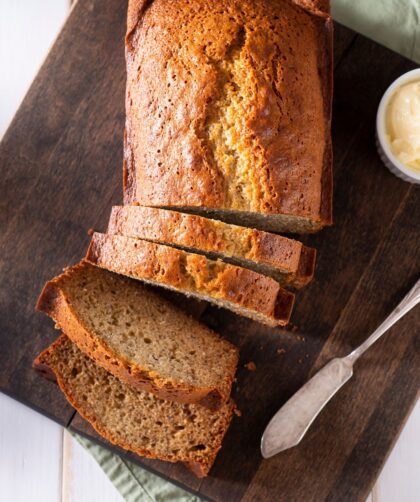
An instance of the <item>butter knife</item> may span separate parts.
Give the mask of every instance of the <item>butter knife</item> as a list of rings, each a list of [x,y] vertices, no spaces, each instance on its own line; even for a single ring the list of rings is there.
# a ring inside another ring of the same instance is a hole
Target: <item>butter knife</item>
[[[376,330],[357,348],[343,358],[334,358],[319,371],[299,390],[287,401],[273,417],[264,431],[261,442],[261,453],[264,458],[268,458],[282,451],[297,445],[302,439],[317,416],[332,397],[353,375],[353,365],[357,359],[401,318],[420,302],[420,278],[414,286],[394,310]]]

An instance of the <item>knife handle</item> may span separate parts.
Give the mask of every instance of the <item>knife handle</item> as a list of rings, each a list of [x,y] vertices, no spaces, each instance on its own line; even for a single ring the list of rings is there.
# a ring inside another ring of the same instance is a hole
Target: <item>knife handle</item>
[[[353,363],[401,318],[405,315],[420,302],[420,278],[410,291],[406,295],[392,312],[368,338],[358,347],[351,352],[346,358],[349,362]]]

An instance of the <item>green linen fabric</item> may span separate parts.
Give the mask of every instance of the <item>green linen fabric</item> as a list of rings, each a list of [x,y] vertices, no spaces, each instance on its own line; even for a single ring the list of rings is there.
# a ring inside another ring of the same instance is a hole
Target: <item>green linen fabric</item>
[[[333,18],[340,23],[390,48],[415,61],[420,63],[420,0],[332,0],[332,10]],[[190,494],[133,463],[122,459],[117,455],[78,435],[74,434],[77,439],[96,460],[109,478],[114,484],[126,502],[200,502],[199,498]]]
[[[420,0],[332,0],[332,13],[334,20],[362,34],[420,64]]]

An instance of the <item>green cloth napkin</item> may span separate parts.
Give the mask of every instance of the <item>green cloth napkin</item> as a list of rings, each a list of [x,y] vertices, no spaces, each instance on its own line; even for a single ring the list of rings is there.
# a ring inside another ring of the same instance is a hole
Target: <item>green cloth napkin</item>
[[[333,18],[340,23],[390,48],[415,61],[420,63],[420,0],[332,0],[332,10]],[[127,502],[199,502],[199,498],[190,494],[157,476],[95,444],[79,435],[73,434],[77,439],[93,456]]]
[[[420,64],[420,0],[332,0],[332,14],[334,19],[340,23],[413,60]]]

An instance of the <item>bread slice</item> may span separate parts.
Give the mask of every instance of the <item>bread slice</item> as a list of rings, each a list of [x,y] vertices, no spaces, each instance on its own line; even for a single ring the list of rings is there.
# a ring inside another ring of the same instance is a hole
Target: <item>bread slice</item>
[[[152,394],[134,389],[103,369],[93,361],[65,336],[61,335],[57,341],[39,355],[34,362],[34,368],[50,377],[53,372],[61,389],[72,406],[106,439],[114,444],[148,458],[156,458],[172,462],[183,462],[199,477],[206,476],[213,463],[232,418],[234,407],[233,402],[225,403],[218,412],[212,412],[206,408],[198,405],[176,403],[159,399]]]
[[[55,320],[56,324],[83,350],[101,366],[134,387],[151,392],[162,398],[188,403],[199,403],[216,410],[228,400],[238,359],[238,351],[233,345],[177,308],[150,288],[135,281],[83,262],[69,269],[46,284],[38,300],[37,309],[46,313]]]
[[[293,305],[294,295],[281,288],[277,281],[247,269],[164,245],[118,235],[94,233],[86,258],[91,263],[109,270],[149,283],[157,285],[208,301],[242,315],[271,326],[284,325],[288,323]]]
[[[118,234],[174,246],[183,250],[204,254],[213,259],[220,259],[255,271],[270,276],[284,286],[291,286],[299,289],[311,281],[314,274],[316,250],[304,246],[301,242],[278,235],[244,227],[229,224],[195,215],[162,209],[139,206],[114,206],[111,213],[107,234]]]
[[[126,42],[127,85],[126,96],[126,128],[124,150],[124,203],[179,210],[268,231],[302,233],[316,231],[332,223],[332,161],[331,138],[332,67],[332,22],[326,0],[226,0],[222,2],[194,0],[130,0]]]

